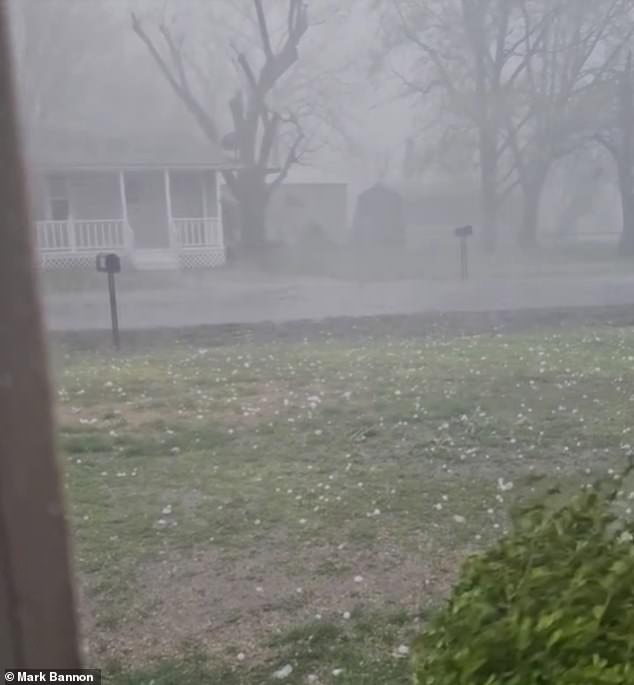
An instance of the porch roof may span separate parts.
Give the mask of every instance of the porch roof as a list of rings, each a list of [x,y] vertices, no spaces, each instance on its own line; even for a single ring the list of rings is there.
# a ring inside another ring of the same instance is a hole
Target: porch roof
[[[152,134],[135,132],[115,135],[97,135],[93,132],[46,130],[27,135],[27,147],[32,164],[38,168],[61,170],[113,170],[128,169],[189,168],[227,170],[239,168],[240,164],[227,156],[220,147],[202,136],[170,132],[156,132]]]

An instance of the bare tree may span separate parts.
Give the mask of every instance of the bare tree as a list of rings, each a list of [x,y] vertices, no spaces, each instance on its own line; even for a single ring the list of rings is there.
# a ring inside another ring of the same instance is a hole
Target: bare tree
[[[270,102],[273,91],[293,68],[299,59],[299,46],[309,28],[307,7],[303,0],[288,0],[282,40],[274,43],[270,19],[262,0],[252,0],[252,10],[258,33],[259,53],[257,58],[242,50],[236,51],[235,60],[241,75],[239,88],[228,104],[234,131],[223,137],[218,120],[204,105],[192,84],[192,70],[183,51],[183,40],[178,38],[164,22],[159,27],[159,36],[154,39],[136,14],[132,15],[133,30],[143,42],[166,80],[194,117],[202,130],[211,141],[235,147],[241,168],[234,172],[225,172],[225,180],[238,204],[241,216],[242,238],[245,246],[258,247],[266,241],[266,212],[271,195],[284,180],[293,166],[299,162],[306,144],[307,137],[297,112],[276,110]],[[275,169],[271,168],[276,147],[285,142],[284,158]]]
[[[532,249],[537,243],[541,198],[553,163],[584,144],[586,121],[583,116],[587,100],[617,59],[624,41],[628,39],[630,34],[614,47],[608,40],[614,26],[627,15],[630,3],[626,0],[519,0],[522,33],[525,37],[523,48],[526,63],[515,94],[515,107],[506,111],[507,132],[523,200],[523,213],[518,238],[519,246]]]
[[[389,0],[387,7],[392,19],[396,18],[396,28],[388,38],[388,48],[413,48],[418,57],[411,62],[415,77],[400,75],[409,90],[420,95],[427,106],[434,95],[440,94],[440,100],[435,104],[443,113],[441,126],[455,127],[458,121],[467,122],[474,132],[479,168],[481,219],[485,247],[490,251],[495,248],[498,237],[498,216],[501,205],[517,183],[514,166],[507,163],[509,144],[505,122],[510,98],[528,62],[528,55],[522,52],[527,39],[544,29],[539,25],[524,27],[520,25],[517,4],[502,0],[452,0],[446,3],[438,0],[422,4],[413,0]]]
[[[401,77],[408,88],[421,96],[428,109],[442,110],[441,125],[455,127],[458,120],[472,127],[480,174],[481,216],[486,247],[491,248],[496,244],[498,212],[505,199],[517,188],[521,191],[523,210],[517,237],[520,246],[528,248],[536,245],[541,197],[553,163],[583,143],[587,123],[581,115],[589,94],[608,72],[631,33],[621,33],[618,45],[612,39],[615,27],[627,17],[630,3],[626,0],[453,0],[446,2],[434,0],[423,4],[414,0],[375,0],[380,6],[388,6],[399,30],[393,33],[387,47],[412,47],[420,58],[412,62],[410,71],[416,75]],[[439,93],[441,97],[434,102],[433,97]]]
[[[621,253],[629,256],[634,255],[634,68],[632,52],[629,51],[624,65],[614,71],[605,82],[599,92],[604,102],[612,103],[608,110],[607,122],[594,135],[594,139],[608,152],[614,161],[617,172],[622,211],[622,231],[620,245]]]

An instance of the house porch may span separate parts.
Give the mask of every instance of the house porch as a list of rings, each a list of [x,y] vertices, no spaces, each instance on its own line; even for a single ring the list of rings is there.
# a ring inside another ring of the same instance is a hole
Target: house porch
[[[47,269],[81,267],[92,267],[97,253],[106,251],[117,253],[136,269],[216,267],[225,263],[225,248],[220,203],[219,174],[218,170],[181,168],[145,169],[136,168],[115,170],[85,169],[53,170],[38,174],[34,182],[34,204],[36,243],[41,264]]]

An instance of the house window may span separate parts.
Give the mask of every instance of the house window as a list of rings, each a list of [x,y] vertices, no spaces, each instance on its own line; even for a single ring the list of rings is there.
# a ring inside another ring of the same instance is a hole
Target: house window
[[[53,221],[68,221],[70,214],[70,205],[68,197],[68,189],[66,179],[63,175],[52,175],[48,177],[48,187],[49,209],[50,216]]]

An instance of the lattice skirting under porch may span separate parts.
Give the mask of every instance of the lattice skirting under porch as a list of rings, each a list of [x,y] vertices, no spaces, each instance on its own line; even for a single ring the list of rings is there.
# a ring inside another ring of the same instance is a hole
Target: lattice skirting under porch
[[[224,247],[219,247],[200,250],[192,250],[184,251],[179,254],[179,264],[182,269],[199,268],[210,268],[223,266],[226,262],[226,253]]]
[[[71,253],[39,252],[39,263],[42,268],[48,270],[81,269],[95,269],[95,265],[96,253]]]
[[[58,270],[79,269],[94,270],[96,253],[73,253],[39,252],[39,263],[41,268],[47,270]],[[216,247],[207,249],[182,251],[178,256],[178,261],[174,263],[174,268],[187,269],[222,267],[226,262],[226,253],[224,247]],[[122,255],[122,265],[126,271],[135,269],[132,261],[126,256]]]

